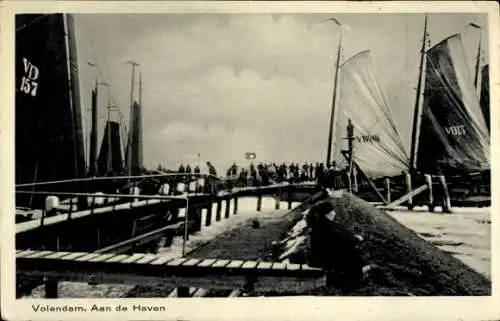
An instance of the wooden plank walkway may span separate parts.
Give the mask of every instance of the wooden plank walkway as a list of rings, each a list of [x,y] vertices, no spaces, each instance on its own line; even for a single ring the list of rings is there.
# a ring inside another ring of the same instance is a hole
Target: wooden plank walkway
[[[178,258],[165,260],[161,255],[144,254],[124,255],[116,255],[92,253],[79,253],[77,258],[73,252],[31,251],[17,250],[16,255],[17,274],[32,277],[43,277],[49,280],[80,282],[103,284],[122,284],[155,286],[161,283],[177,287],[190,287],[212,289],[225,289],[230,290],[242,288],[250,283],[255,290],[266,291],[289,291],[295,289],[315,288],[324,285],[325,271],[305,265],[250,261]]]
[[[71,215],[71,218],[69,214],[63,214],[45,218],[42,225],[46,226],[51,225],[66,221],[69,219],[73,220],[91,215],[111,213],[119,210],[123,210],[147,206],[164,202],[169,202],[169,200],[156,200],[152,199],[150,200],[146,200],[121,204],[114,206],[108,206],[99,208],[92,210],[88,210],[73,212]],[[32,230],[40,227],[42,223],[40,218],[34,220],[28,221],[16,224],[16,233],[20,233]]]

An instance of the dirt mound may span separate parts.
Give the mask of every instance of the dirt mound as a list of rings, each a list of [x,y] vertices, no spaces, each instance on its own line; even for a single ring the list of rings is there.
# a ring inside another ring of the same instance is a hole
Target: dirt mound
[[[335,212],[334,223],[345,232],[354,235],[360,235],[364,238],[360,250],[361,256],[367,263],[379,265],[376,273],[348,295],[466,295],[491,295],[491,282],[486,278],[460,261],[420,237],[414,232],[401,224],[383,211],[348,193],[344,193],[341,197],[333,198],[323,201],[331,204]],[[309,294],[318,295],[332,295],[339,294],[338,290],[330,288],[322,288]],[[328,244],[332,249],[331,253],[339,253],[334,250],[335,244]],[[333,259],[342,259],[342,257],[337,257]]]

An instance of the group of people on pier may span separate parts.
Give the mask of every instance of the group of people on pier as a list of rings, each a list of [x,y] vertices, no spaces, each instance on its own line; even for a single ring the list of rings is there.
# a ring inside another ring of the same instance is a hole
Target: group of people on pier
[[[287,182],[292,183],[315,182],[335,188],[341,188],[345,185],[344,180],[347,174],[346,169],[340,169],[335,161],[325,166],[325,163],[305,163],[301,165],[297,163],[292,163],[288,164],[284,163],[279,164],[273,163],[259,163],[255,166],[252,162],[248,167],[238,166],[235,162],[227,169],[226,175],[221,179],[233,187],[264,186],[277,183]],[[200,166],[194,166],[181,164],[178,169],[177,173],[196,174],[201,174]],[[208,173],[217,177],[217,172],[211,163],[207,161]]]

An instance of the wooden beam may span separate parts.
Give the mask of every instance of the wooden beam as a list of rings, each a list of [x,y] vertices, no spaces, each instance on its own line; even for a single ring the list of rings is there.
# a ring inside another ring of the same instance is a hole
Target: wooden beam
[[[391,203],[391,187],[390,178],[386,178],[385,180],[386,190],[386,197],[387,203]]]
[[[393,202],[385,206],[379,207],[382,209],[393,209],[397,206],[401,205],[402,204],[406,201],[419,194],[428,189],[428,185],[423,185],[418,188],[405,195]]]
[[[356,161],[352,160],[352,163],[356,168],[364,177],[367,181],[372,189],[383,203],[387,205],[387,201],[377,188],[371,178],[369,178],[359,165],[358,165]],[[347,151],[342,151],[342,154],[349,163],[350,159]]]
[[[49,279],[45,283],[45,298],[58,298],[58,281]]]
[[[212,218],[212,214],[213,202],[211,201],[208,206],[207,209],[206,215],[205,226],[210,226],[211,224]]]
[[[242,265],[240,261],[233,265],[231,260],[204,260],[194,265],[192,259],[184,258],[170,260],[161,264],[154,263],[165,258],[161,256],[140,254],[128,256],[121,255],[120,260],[109,263],[113,259],[106,255],[106,260],[100,260],[101,253],[96,256],[83,255],[79,257],[81,261],[64,260],[64,256],[54,259],[35,258],[29,259],[21,257],[16,260],[18,275],[64,281],[105,284],[121,284],[155,286],[162,284],[173,288],[188,287],[211,289],[223,289],[230,290],[250,285],[260,291],[302,291],[323,285],[324,272],[319,269],[297,264],[284,264],[281,269],[272,268],[273,264],[269,262],[261,262],[247,261]],[[228,266],[240,266],[237,268],[228,268]],[[68,251],[67,255],[72,255]],[[54,257],[49,252],[49,256]],[[89,257],[88,261],[84,257]]]
[[[190,293],[190,288],[188,287],[178,287],[177,290],[177,297],[189,297]]]
[[[230,210],[231,198],[229,197],[227,198],[225,204],[226,202],[225,213],[224,218],[226,218],[226,219],[230,217]]]
[[[431,175],[426,174],[424,175],[429,192],[428,205],[429,211],[434,211],[434,205],[433,192],[432,179]]]
[[[234,289],[229,295],[228,297],[236,297],[240,296],[243,292],[241,289]]]
[[[179,222],[144,234],[138,236],[127,240],[95,251],[95,253],[105,253],[109,252],[122,253],[128,250],[141,245],[149,242],[156,239],[161,239],[165,233],[165,232],[170,231],[174,232],[179,230],[183,225],[184,227],[184,222]]]
[[[216,220],[218,223],[221,219],[221,213],[222,201],[219,197],[217,200],[216,207]]]
[[[451,213],[452,210],[451,205],[451,200],[447,185],[446,180],[444,175],[440,175],[439,178],[441,184],[444,192],[443,208],[443,212],[450,213]]]
[[[410,173],[406,173],[405,176],[405,181],[407,189],[407,194],[410,194],[412,191],[413,186],[412,185],[412,177]],[[411,197],[407,200],[408,202],[408,208],[410,211],[413,207],[413,198]]]
[[[238,211],[238,194],[235,194],[234,199],[233,214],[233,215],[237,215]]]
[[[204,297],[208,295],[210,291],[210,290],[207,289],[197,288],[192,295],[192,297]]]

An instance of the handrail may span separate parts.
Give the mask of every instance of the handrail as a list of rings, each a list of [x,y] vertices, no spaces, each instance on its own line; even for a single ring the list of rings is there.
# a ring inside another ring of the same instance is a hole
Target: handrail
[[[151,174],[147,175],[127,176],[109,176],[101,177],[79,178],[72,179],[53,181],[49,181],[32,183],[18,184],[14,187],[25,187],[38,186],[58,184],[69,183],[83,182],[94,181],[119,180],[139,179],[148,178],[170,177],[179,176],[186,176],[202,178],[213,178],[219,181],[227,181],[217,176],[211,174],[191,173],[166,173],[162,174]]]
[[[185,199],[186,197],[182,195],[176,195],[172,196],[166,195],[145,195],[137,194],[139,195],[123,194],[111,194],[83,193],[61,192],[38,191],[34,192],[26,191],[16,191],[16,193],[25,194],[30,194],[53,195],[57,195],[76,196],[74,197],[81,196],[86,196],[100,198],[100,197],[105,198],[120,198],[143,199]],[[208,194],[193,194],[191,196],[210,195]]]

